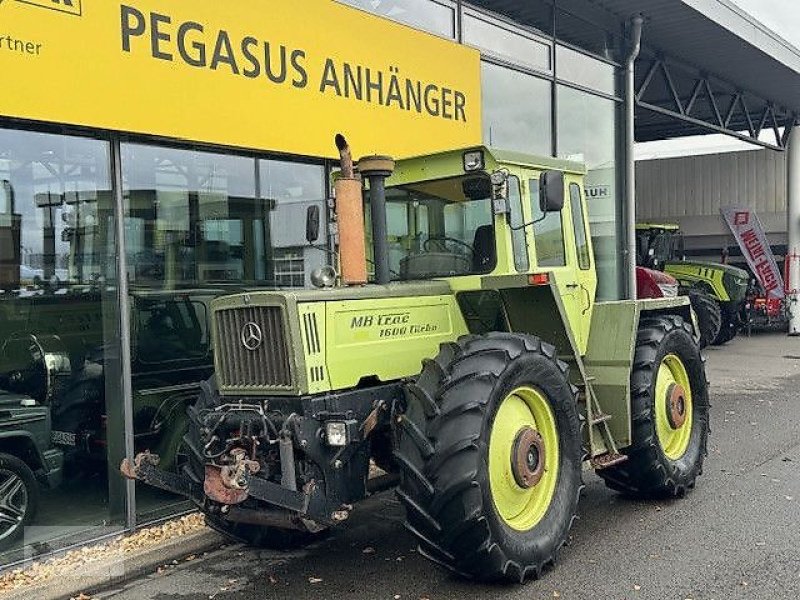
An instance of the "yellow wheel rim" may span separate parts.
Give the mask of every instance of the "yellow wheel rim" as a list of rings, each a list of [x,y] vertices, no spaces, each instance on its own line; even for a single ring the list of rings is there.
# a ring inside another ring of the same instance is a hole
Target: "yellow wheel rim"
[[[688,374],[682,361],[677,355],[669,354],[662,361],[658,369],[655,390],[655,403],[654,408],[657,437],[665,455],[672,460],[679,460],[686,452],[690,442],[693,423],[693,407],[691,386]]]
[[[508,526],[519,531],[529,531],[543,519],[553,499],[559,474],[559,437],[554,414],[545,396],[539,391],[531,387],[521,387],[508,394],[498,407],[490,435],[489,452],[489,475],[491,494],[498,513]],[[515,458],[521,458],[526,463],[523,467],[515,466]],[[537,442],[532,446],[530,442],[534,438]]]

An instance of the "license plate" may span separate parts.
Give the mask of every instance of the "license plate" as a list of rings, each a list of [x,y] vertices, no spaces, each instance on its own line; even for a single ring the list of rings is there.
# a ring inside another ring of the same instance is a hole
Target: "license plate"
[[[51,440],[53,444],[63,446],[76,447],[76,435],[75,433],[60,431],[51,431]]]

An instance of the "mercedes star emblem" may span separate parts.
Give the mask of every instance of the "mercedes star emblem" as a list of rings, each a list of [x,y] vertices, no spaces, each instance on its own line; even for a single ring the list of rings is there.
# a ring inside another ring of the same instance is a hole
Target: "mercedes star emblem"
[[[243,327],[240,335],[243,346],[250,351],[254,351],[260,347],[263,342],[263,334],[259,325],[253,322],[247,322]]]

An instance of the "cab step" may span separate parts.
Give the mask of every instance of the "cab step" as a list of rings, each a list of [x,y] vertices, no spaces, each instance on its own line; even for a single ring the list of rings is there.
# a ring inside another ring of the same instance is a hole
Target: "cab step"
[[[617,453],[608,453],[592,458],[591,463],[594,469],[601,470],[615,466],[625,462],[628,460],[628,456]]]

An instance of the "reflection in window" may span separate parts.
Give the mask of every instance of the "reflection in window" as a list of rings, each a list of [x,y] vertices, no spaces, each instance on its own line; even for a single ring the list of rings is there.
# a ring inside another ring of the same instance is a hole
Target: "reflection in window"
[[[598,298],[604,300],[616,300],[621,297],[619,276],[621,267],[621,258],[618,250],[620,239],[618,228],[621,216],[617,192],[617,154],[615,130],[618,116],[618,104],[613,101],[563,86],[558,86],[559,113],[558,118],[558,153],[560,157],[577,160],[586,164],[587,171],[585,189],[596,267],[598,274]]]
[[[7,441],[0,451],[18,458],[20,463],[4,462],[0,474],[0,505],[5,518],[0,518],[0,564],[21,558],[21,543],[59,546],[80,526],[100,525],[119,518],[123,496],[108,492],[115,484],[105,477],[109,466],[119,464],[122,432],[116,341],[115,244],[114,205],[111,190],[109,144],[93,139],[0,129],[0,401],[5,409],[0,414],[0,437]],[[38,507],[29,499],[39,495]],[[15,513],[20,520],[6,518]]]
[[[552,70],[550,45],[491,23],[486,20],[466,13],[463,19],[463,39],[464,43],[475,46],[488,54],[528,67],[542,71],[548,72]]]
[[[455,38],[455,14],[453,9],[431,0],[338,0],[341,2],[372,13],[439,35],[450,38]]]
[[[490,183],[488,178],[472,176],[424,182],[387,189],[387,227],[389,238],[391,272],[395,279],[407,280],[489,273],[496,265],[495,241]]]
[[[552,155],[551,100],[551,84],[547,81],[506,68],[484,62],[482,66],[483,122],[483,142],[489,146],[505,150],[512,150],[532,154],[548,156]]]
[[[610,95],[615,95],[615,66],[590,57],[573,49],[562,46],[557,46],[557,51],[558,78]]]
[[[531,205],[534,222],[534,231],[537,262],[537,267],[554,267],[566,265],[562,212],[550,212],[545,215],[541,210],[539,194],[539,181],[532,178],[529,182]]]
[[[217,296],[250,287],[304,287],[308,279],[307,269],[314,264],[325,264],[327,252],[308,246],[305,239],[305,212],[310,203],[324,204],[324,174],[321,166],[254,159],[245,157],[127,143],[121,147],[126,241],[128,255],[132,333],[131,339],[134,428],[137,444],[160,455],[160,469],[177,471],[186,457],[180,442],[186,426],[186,408],[196,395],[197,386],[214,371],[209,322],[211,301]],[[175,500],[151,487],[137,484],[137,509],[148,517],[159,517]],[[326,244],[324,236],[317,243]]]

